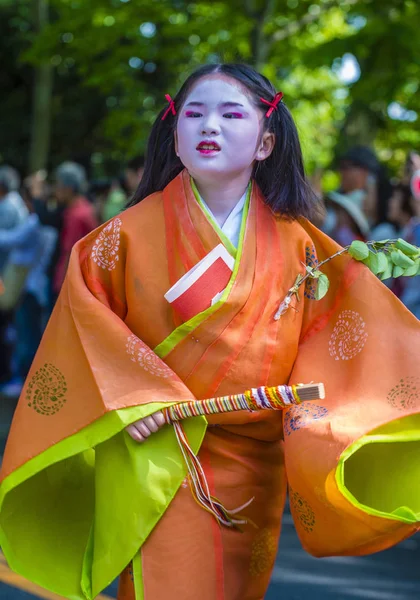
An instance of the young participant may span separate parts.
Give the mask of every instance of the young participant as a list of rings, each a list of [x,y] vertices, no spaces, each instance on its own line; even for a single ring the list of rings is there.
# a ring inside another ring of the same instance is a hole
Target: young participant
[[[328,295],[316,302],[312,283],[284,310],[284,299],[300,273],[335,253],[340,247],[308,222],[314,203],[305,179],[296,127],[281,97],[265,77],[242,65],[208,65],[195,72],[157,118],[150,137],[145,172],[131,207],[75,245],[60,297],[20,399],[2,466],[1,545],[13,570],[68,598],[93,598],[122,571],[119,599],[256,600],[264,597],[275,558],[288,482],[292,513],[304,548],[316,555],[375,553],[416,531],[420,515],[419,464],[418,322],[365,266],[343,255],[322,267],[332,283]],[[195,501],[185,477],[187,470],[171,424],[162,427],[161,409],[172,403],[238,393],[258,386],[323,380],[328,398],[287,410],[284,419],[280,411],[243,411],[184,421],[184,428],[193,451],[197,453],[211,492],[228,509],[241,508],[242,531],[220,524]],[[221,243],[234,259],[233,272],[220,299],[185,321],[164,297],[167,291]]]

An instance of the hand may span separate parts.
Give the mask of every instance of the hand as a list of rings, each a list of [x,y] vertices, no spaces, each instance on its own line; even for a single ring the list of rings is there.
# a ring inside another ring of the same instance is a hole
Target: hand
[[[147,440],[151,433],[156,432],[166,423],[165,418],[162,412],[157,412],[149,416],[139,420],[126,427],[126,430],[133,440],[139,442],[143,442]]]

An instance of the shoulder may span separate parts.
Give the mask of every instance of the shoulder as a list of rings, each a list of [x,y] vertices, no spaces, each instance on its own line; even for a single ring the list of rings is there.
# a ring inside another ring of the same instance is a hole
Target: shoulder
[[[139,226],[145,234],[145,228],[152,225],[157,225],[162,222],[164,218],[163,205],[163,196],[162,192],[156,192],[147,197],[137,204],[126,209],[118,215],[125,231],[138,231]]]
[[[312,242],[312,237],[318,237],[318,234],[324,235],[318,229],[305,218],[293,219],[286,216],[278,215],[274,215],[274,220],[275,218],[277,228],[283,241],[296,248],[302,246],[308,245],[308,243]]]
[[[162,194],[160,191],[147,197],[138,204],[127,209],[92,231],[81,240],[80,245],[93,247],[93,246],[106,241],[115,245],[126,247],[131,243],[139,247],[160,236],[164,237],[165,233]]]

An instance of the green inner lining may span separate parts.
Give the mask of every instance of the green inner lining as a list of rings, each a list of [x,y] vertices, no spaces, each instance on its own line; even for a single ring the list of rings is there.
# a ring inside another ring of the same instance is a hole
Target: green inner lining
[[[397,419],[373,431],[359,439],[346,450],[341,457],[336,474],[336,478],[339,489],[350,502],[365,512],[372,515],[401,521],[407,523],[415,523],[420,521],[420,414]]]
[[[151,403],[110,412],[75,434],[63,440],[27,462],[7,477],[0,488],[0,544],[12,569],[54,593],[76,600],[93,598],[115,579],[136,553],[165,511],[186,474],[186,466],[178,446],[173,428],[166,427],[142,445],[134,442],[124,430],[127,425],[165,407],[168,403]],[[185,420],[183,424],[194,452],[198,452],[206,429],[205,418]]]

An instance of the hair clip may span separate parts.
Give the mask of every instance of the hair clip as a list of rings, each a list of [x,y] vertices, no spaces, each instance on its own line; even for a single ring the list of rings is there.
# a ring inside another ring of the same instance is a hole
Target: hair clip
[[[175,117],[176,113],[175,104],[170,95],[166,93],[165,97],[166,99],[169,103],[169,105],[163,115],[161,120],[165,120],[170,111]]]
[[[266,113],[265,117],[270,117],[274,110],[277,110],[278,106],[284,95],[282,92],[281,92],[276,93],[276,94],[271,102],[262,98],[260,98],[261,101],[271,107],[269,109]]]

